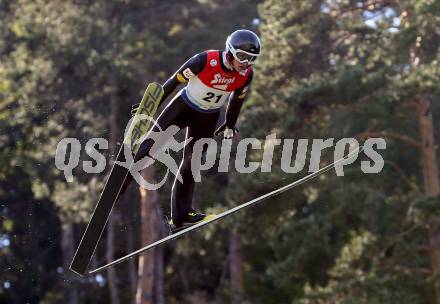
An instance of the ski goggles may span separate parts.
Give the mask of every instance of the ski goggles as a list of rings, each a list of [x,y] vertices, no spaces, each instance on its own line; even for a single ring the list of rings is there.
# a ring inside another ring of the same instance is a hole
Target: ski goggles
[[[250,65],[254,64],[257,59],[259,55],[260,54],[255,54],[241,50],[236,50],[229,42],[228,44],[228,48],[232,54],[235,59],[236,60],[240,63],[246,63],[249,65]]]

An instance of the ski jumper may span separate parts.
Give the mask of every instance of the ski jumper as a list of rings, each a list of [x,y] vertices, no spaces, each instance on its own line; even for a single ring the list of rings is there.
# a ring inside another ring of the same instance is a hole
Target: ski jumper
[[[161,112],[156,121],[163,131],[173,124],[181,128],[187,128],[186,139],[193,138],[184,148],[183,158],[179,170],[183,183],[175,178],[172,189],[171,206],[171,214],[174,222],[180,222],[192,208],[192,200],[195,183],[191,170],[191,159],[194,143],[201,138],[213,138],[220,112],[225,103],[228,102],[224,125],[231,129],[235,126],[240,110],[249,88],[253,75],[251,67],[242,72],[235,71],[227,61],[225,52],[216,50],[210,50],[195,55],[179,68],[177,72],[163,84],[164,94],[160,104],[174,91],[179,84],[187,83]],[[154,142],[147,138],[140,146],[139,150],[135,157],[136,161],[148,155]],[[121,195],[134,178],[129,173],[119,195]],[[159,128],[155,125],[151,131],[159,132]]]

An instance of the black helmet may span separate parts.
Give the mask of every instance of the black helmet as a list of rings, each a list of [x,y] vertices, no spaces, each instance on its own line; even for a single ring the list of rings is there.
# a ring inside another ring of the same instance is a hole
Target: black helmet
[[[260,39],[256,34],[251,31],[242,29],[244,30],[238,30],[234,32],[227,38],[226,43],[226,51],[229,56],[233,56],[238,62],[244,63],[253,64],[257,58],[260,54]]]

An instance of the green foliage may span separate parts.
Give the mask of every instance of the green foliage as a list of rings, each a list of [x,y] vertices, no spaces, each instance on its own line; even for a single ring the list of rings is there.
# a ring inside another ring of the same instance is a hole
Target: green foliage
[[[437,24],[439,18],[434,16],[439,7],[432,1],[405,1],[398,4],[342,1],[283,1],[267,0],[260,7],[263,55],[256,68],[254,91],[242,118],[246,134],[262,138],[271,132],[276,132],[278,137],[303,138],[353,137],[362,134],[380,132],[404,135],[417,140],[419,130],[413,106],[414,97],[422,95],[431,99],[438,95],[435,84],[438,77],[438,33],[430,24]],[[246,221],[248,227],[262,226],[269,231],[266,236],[272,249],[267,252],[262,265],[245,272],[249,285],[258,285],[258,291],[253,289],[249,296],[254,302],[269,303],[384,303],[395,301],[406,303],[432,303],[434,277],[430,273],[430,258],[427,252],[416,249],[426,245],[428,223],[438,216],[438,198],[425,198],[419,160],[419,151],[402,142],[387,138],[387,151],[381,152],[386,162],[381,174],[362,176],[357,163],[345,177],[337,178],[330,172],[324,180],[313,182],[271,201],[272,208],[285,213],[281,221],[265,207],[252,214],[256,217]],[[274,174],[263,176],[259,174],[237,176],[237,190],[227,190],[251,197],[266,192],[260,184],[281,185],[286,174],[276,170]],[[410,52],[417,39],[421,40],[420,63],[417,69],[411,68]],[[252,256],[250,264],[260,265],[261,259]],[[247,239],[253,238],[243,229],[242,234]],[[434,118],[440,114],[437,107],[433,112]],[[258,253],[257,245],[250,249]]]

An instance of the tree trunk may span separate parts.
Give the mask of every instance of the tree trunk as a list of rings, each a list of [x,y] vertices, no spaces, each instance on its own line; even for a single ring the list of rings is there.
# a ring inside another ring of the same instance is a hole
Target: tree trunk
[[[135,298],[137,281],[136,264],[136,259],[131,259],[128,261],[129,279],[130,289],[130,293],[132,296],[132,303],[135,303]],[[132,252],[135,250],[133,233],[134,233],[133,229],[128,229],[127,240],[127,252]],[[131,225],[130,220],[127,224],[127,225]]]
[[[126,239],[125,247],[126,245],[126,253],[130,253],[136,250],[137,246],[136,247],[135,235],[136,237],[135,230],[137,227],[135,224],[134,217],[138,214],[140,210],[137,204],[133,204],[133,202],[138,201],[138,198],[131,189],[127,189],[120,201],[120,203],[124,207],[120,209],[123,216],[123,222],[126,227],[124,232],[124,236]],[[130,259],[127,261],[128,273],[128,289],[130,296],[130,303],[135,303],[135,298],[137,286],[137,259]]]
[[[107,223],[108,229],[107,228],[106,247],[106,262],[109,263],[114,260],[114,217],[111,215]],[[113,304],[119,304],[119,298],[118,293],[117,282],[116,271],[114,267],[108,267],[107,274],[109,286],[111,302]]]
[[[424,188],[425,192],[428,197],[438,197],[440,193],[440,179],[438,171],[438,163],[436,155],[436,151],[432,113],[431,101],[421,96],[418,96],[415,101],[417,111],[419,126],[419,130],[422,144],[421,153],[421,159],[424,182]],[[433,218],[429,224],[429,250],[431,261],[431,266],[434,274],[440,274],[440,218]],[[417,69],[420,62],[420,55],[421,37],[418,37],[416,43],[412,46],[410,54],[411,60],[411,65],[413,69]],[[436,285],[435,288],[436,303],[440,304],[440,287]]]
[[[150,304],[154,303],[155,275],[155,249],[147,252],[139,257],[138,274],[138,283],[136,295],[136,304]],[[154,242],[157,238],[157,225],[158,220],[156,208],[157,208],[158,196],[157,192],[140,188],[141,200],[141,242],[143,246]],[[143,171],[142,175],[144,179],[151,182],[154,178],[154,167],[150,166]]]
[[[160,247],[155,248],[154,252],[155,256],[155,266],[156,264],[155,273],[155,304],[165,304],[164,289],[164,257],[163,246],[158,246]],[[165,234],[164,228],[160,220],[158,220],[157,226],[158,230],[158,238],[164,238]],[[163,216],[160,212],[159,208],[156,208],[157,214],[158,219],[159,219]]]
[[[431,109],[431,105],[429,100],[419,97],[416,102],[420,133],[421,139],[423,144],[421,158],[424,180],[424,186],[425,192],[428,197],[438,197],[440,193],[440,181],[438,171],[438,164],[436,156],[436,148],[434,140],[434,132]],[[429,225],[429,250],[432,270],[434,274],[440,274],[440,219],[436,217],[432,219]],[[440,304],[440,286],[435,286],[436,303]]]
[[[241,240],[240,236],[230,230],[229,239],[229,251],[230,269],[231,281],[232,299],[232,303],[238,304],[243,302],[244,288],[243,272],[242,265],[243,261],[242,252],[242,247]]]
[[[98,179],[95,175],[91,180],[89,184],[89,190],[91,194],[91,200],[92,202],[96,202],[99,198],[99,193],[97,182],[98,184]],[[89,268],[94,269],[96,269],[97,268],[99,264],[98,261],[98,256],[95,251],[95,254],[92,255],[92,257]]]
[[[71,259],[73,258],[75,248],[74,247],[74,237],[73,224],[68,221],[64,221],[62,224],[62,237],[61,241],[63,262],[63,266],[65,279],[64,282],[65,293],[67,296],[66,302],[69,304],[75,304],[79,303],[79,299],[77,290],[74,284],[70,284],[74,278],[71,271],[68,271]]]
[[[116,147],[118,131],[117,117],[118,113],[118,105],[116,93],[117,83],[114,75],[112,75],[110,82],[111,88],[110,101],[110,115],[109,119],[110,131],[110,137],[109,148],[110,154],[109,159],[116,159]],[[106,246],[106,262],[109,263],[114,260],[114,214],[111,214],[109,218],[107,223]],[[117,284],[117,280],[116,271],[114,267],[110,267],[107,271],[111,302],[113,304],[119,304],[119,295]],[[113,213],[116,211],[114,209]]]
[[[188,277],[187,273],[186,266],[184,263],[180,263],[178,269],[178,273],[181,281],[184,294],[190,294],[191,292]]]
[[[427,194],[431,196],[436,196],[440,194],[440,182],[438,170],[438,164],[436,154],[436,146],[435,144],[433,122],[431,108],[431,103],[429,100],[419,97],[416,102],[420,134],[423,146],[422,149],[422,158],[421,160],[423,169],[424,183],[424,187]]]

